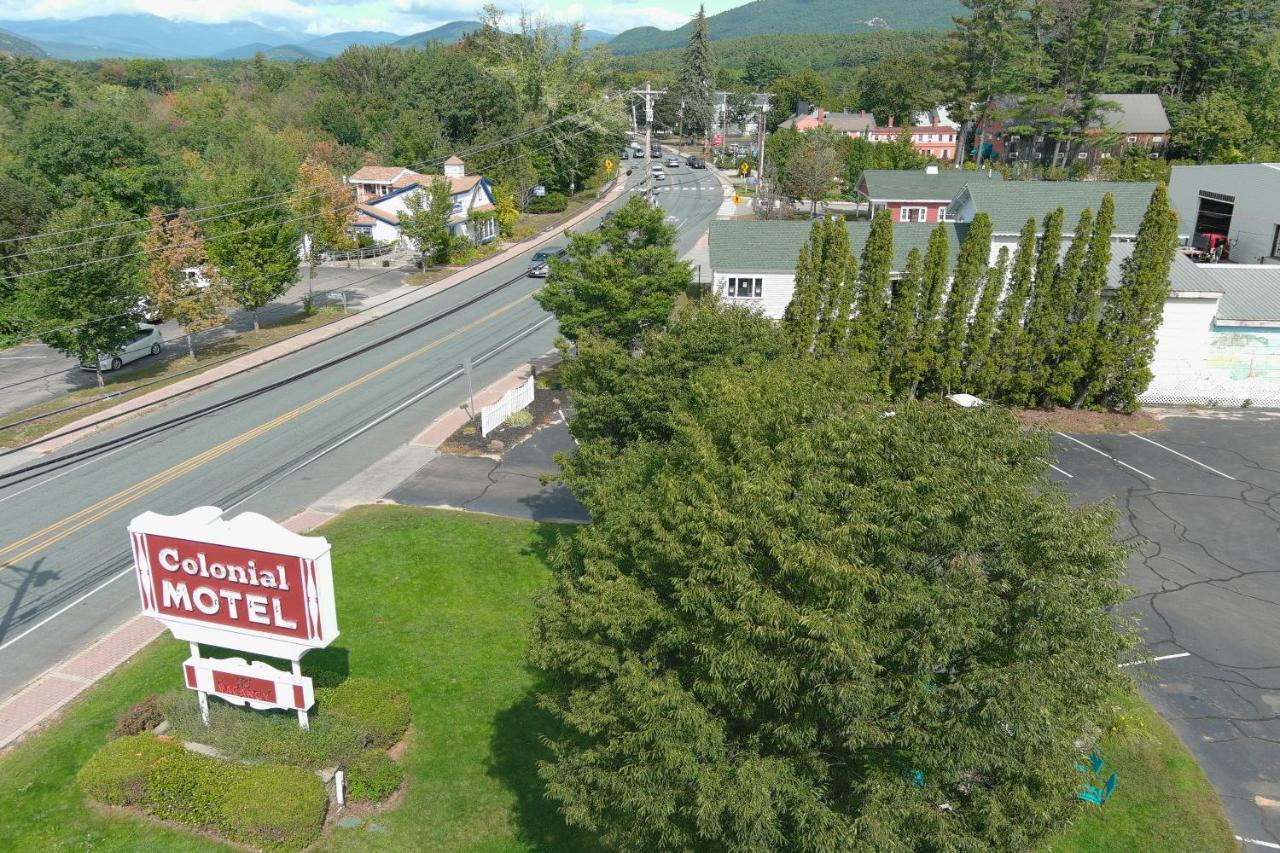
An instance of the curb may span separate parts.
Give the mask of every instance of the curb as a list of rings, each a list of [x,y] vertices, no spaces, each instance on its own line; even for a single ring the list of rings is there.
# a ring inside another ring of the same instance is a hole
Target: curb
[[[0,704],[0,755],[54,719],[59,711],[103,678],[131,659],[166,631],[160,623],[139,613],[77,654],[51,667]],[[470,418],[463,404],[451,409],[437,418],[407,444],[392,450],[387,459],[407,449],[416,449],[434,455],[433,451]],[[556,351],[518,367],[475,394],[477,407],[492,404],[508,391],[524,383],[534,369],[542,370],[560,361]],[[300,534],[313,530],[339,514],[324,507],[327,495],[311,506],[281,523],[287,529]],[[360,496],[354,503],[373,503],[381,494]],[[404,480],[415,471],[405,471]],[[381,461],[369,467],[377,468]]]
[[[223,379],[238,375],[416,304],[504,263],[513,256],[551,241],[565,230],[572,228],[627,192],[627,184],[619,182],[595,201],[565,222],[509,246],[502,251],[422,288],[400,301],[401,294],[370,307],[360,314],[347,317],[292,337],[194,375],[188,380],[183,380],[81,418],[50,433],[33,452],[45,456],[97,432],[100,426],[112,425],[136,413],[176,398],[188,392],[205,388]],[[379,311],[394,298],[401,302],[395,308]]]

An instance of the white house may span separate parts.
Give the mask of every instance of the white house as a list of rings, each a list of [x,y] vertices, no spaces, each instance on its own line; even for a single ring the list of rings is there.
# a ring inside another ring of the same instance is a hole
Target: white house
[[[497,237],[498,227],[493,216],[478,216],[495,210],[492,186],[482,175],[466,175],[464,162],[455,156],[444,162],[443,175],[424,175],[403,167],[365,166],[345,179],[353,188],[356,205],[351,224],[351,230],[357,234],[366,234],[379,243],[408,243],[401,233],[400,218],[408,209],[407,200],[423,194],[434,184],[445,180],[449,183],[453,204],[449,227],[454,236],[467,238],[476,243],[488,243]]]

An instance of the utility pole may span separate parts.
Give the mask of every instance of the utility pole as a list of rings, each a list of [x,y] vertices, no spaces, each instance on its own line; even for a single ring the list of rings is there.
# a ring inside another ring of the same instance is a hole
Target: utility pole
[[[772,93],[757,93],[755,97],[760,116],[758,124],[759,139],[758,160],[758,166],[756,198],[760,198],[762,193],[765,159],[766,119],[766,114],[769,110]]]
[[[646,198],[652,199],[651,189],[652,173],[651,167],[652,151],[653,104],[655,97],[666,94],[666,90],[652,90],[651,82],[646,81],[644,89],[632,90],[632,94],[641,96],[645,98],[645,117],[646,115],[644,182]]]
[[[715,94],[717,101],[719,124],[721,135],[720,155],[722,160],[727,148],[727,142],[729,118],[729,99],[733,93],[717,91]]]

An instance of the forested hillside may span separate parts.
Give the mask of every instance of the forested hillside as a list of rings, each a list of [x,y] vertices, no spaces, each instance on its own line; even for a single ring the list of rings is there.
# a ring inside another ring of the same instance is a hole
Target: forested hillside
[[[47,53],[37,45],[14,34],[0,29],[0,56],[17,56],[44,57]]]
[[[965,11],[959,0],[756,0],[707,18],[709,36],[716,41],[758,35],[796,33],[855,33],[873,30],[950,29],[955,16]],[[620,55],[681,47],[687,43],[693,27],[692,23],[675,30],[665,31],[650,27],[637,28],[623,32],[609,43],[610,52]]]

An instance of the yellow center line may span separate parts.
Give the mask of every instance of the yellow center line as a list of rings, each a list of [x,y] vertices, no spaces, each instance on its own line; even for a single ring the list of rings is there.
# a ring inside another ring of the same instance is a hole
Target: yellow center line
[[[0,572],[54,545],[82,529],[237,448],[316,408],[497,317],[531,298],[533,294],[526,294],[455,330],[348,383],[244,432],[177,465],[165,469],[16,541],[0,548]]]

